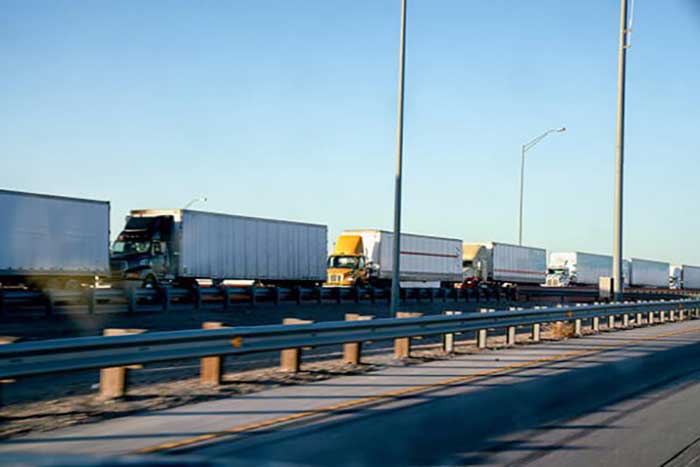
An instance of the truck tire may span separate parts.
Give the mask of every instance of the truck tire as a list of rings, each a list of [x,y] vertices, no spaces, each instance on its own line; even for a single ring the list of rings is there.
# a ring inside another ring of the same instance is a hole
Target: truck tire
[[[155,289],[158,288],[158,280],[154,274],[148,274],[144,279],[142,285],[143,288]]]

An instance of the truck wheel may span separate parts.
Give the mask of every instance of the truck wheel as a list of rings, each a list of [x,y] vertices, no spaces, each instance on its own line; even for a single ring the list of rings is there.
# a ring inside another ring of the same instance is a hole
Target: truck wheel
[[[156,277],[152,274],[150,274],[145,277],[143,281],[142,286],[144,288],[154,289],[158,287],[158,281]]]

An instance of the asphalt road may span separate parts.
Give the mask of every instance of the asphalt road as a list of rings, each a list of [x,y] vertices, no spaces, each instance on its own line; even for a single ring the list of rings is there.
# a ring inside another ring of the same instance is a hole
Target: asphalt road
[[[656,344],[646,343],[613,351],[606,355],[586,356],[568,362],[545,365],[513,375],[492,376],[480,384],[451,387],[422,398],[410,398],[385,405],[381,410],[339,415],[245,439],[217,442],[187,452],[234,465],[442,465],[631,466],[689,465],[693,462],[700,464],[700,331],[687,335],[671,337]]]
[[[700,322],[696,320],[482,353],[408,367],[399,365],[374,373],[350,376],[302,386],[281,387],[253,394],[45,433],[0,443],[0,454],[7,460],[10,453],[29,452],[42,456],[71,453],[97,454],[154,453],[167,457],[186,455],[217,465],[542,465],[551,466],[604,465],[629,466],[688,465],[699,458],[700,416]]]

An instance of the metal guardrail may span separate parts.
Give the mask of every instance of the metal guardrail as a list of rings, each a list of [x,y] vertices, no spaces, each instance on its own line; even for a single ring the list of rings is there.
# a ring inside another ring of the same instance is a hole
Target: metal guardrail
[[[571,321],[631,314],[700,309],[700,300],[686,300],[566,306],[521,310],[467,313],[456,315],[432,315],[418,318],[382,319],[363,321],[322,322],[313,324],[262,326],[146,333],[135,335],[84,337],[9,344],[0,346],[0,380],[62,372],[106,368],[173,360],[232,355],[288,349],[453,333],[477,330],[514,327],[562,321]]]
[[[192,289],[165,287],[157,289],[135,288],[120,289],[105,288],[78,290],[49,290],[44,292],[16,289],[0,289],[0,315],[11,310],[16,311],[28,306],[42,308],[49,317],[65,306],[84,306],[88,313],[95,313],[100,308],[114,310],[115,306],[132,313],[139,311],[169,311],[186,306],[195,309],[228,309],[241,305],[255,306],[261,303],[279,304],[284,302],[300,304],[311,303],[359,303],[363,301],[373,303],[390,300],[390,290],[386,288],[362,287],[348,288],[316,287],[205,287]],[[597,300],[598,288],[569,288],[530,286],[520,286],[516,295],[513,290],[463,289],[401,288],[402,301],[489,302],[547,299],[557,299],[562,303],[568,300]],[[625,289],[626,299],[675,299],[698,296],[698,291],[647,289]]]
[[[391,291],[387,288],[361,287],[347,288],[323,287],[206,287],[190,289],[169,287],[155,289],[143,288],[129,288],[125,289],[105,288],[78,290],[61,290],[33,291],[17,289],[0,289],[0,314],[28,307],[43,308],[45,314],[51,316],[64,306],[84,305],[89,313],[95,313],[99,307],[120,307],[131,313],[143,310],[167,312],[182,306],[187,306],[196,310],[204,308],[217,308],[226,310],[237,305],[244,304],[252,306],[262,303],[279,304],[283,302],[300,304],[307,303],[341,303],[366,301],[372,303],[389,300]],[[427,301],[498,301],[516,298],[507,296],[503,291],[498,292],[473,289],[461,289],[401,288],[402,300]]]

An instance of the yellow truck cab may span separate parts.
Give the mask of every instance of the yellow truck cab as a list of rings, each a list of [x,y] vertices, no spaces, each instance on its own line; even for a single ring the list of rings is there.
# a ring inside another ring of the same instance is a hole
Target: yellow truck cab
[[[390,285],[392,279],[393,233],[376,229],[344,230],[338,238],[332,255],[328,258],[327,279],[326,286],[343,287],[365,286],[386,287]],[[402,233],[400,257],[400,280],[402,287],[439,287],[444,284],[462,283],[462,240]]]
[[[339,287],[346,287],[359,285],[363,285],[368,279],[362,236],[358,235],[340,235],[336,243],[333,254],[328,258],[327,279],[326,285]]]

